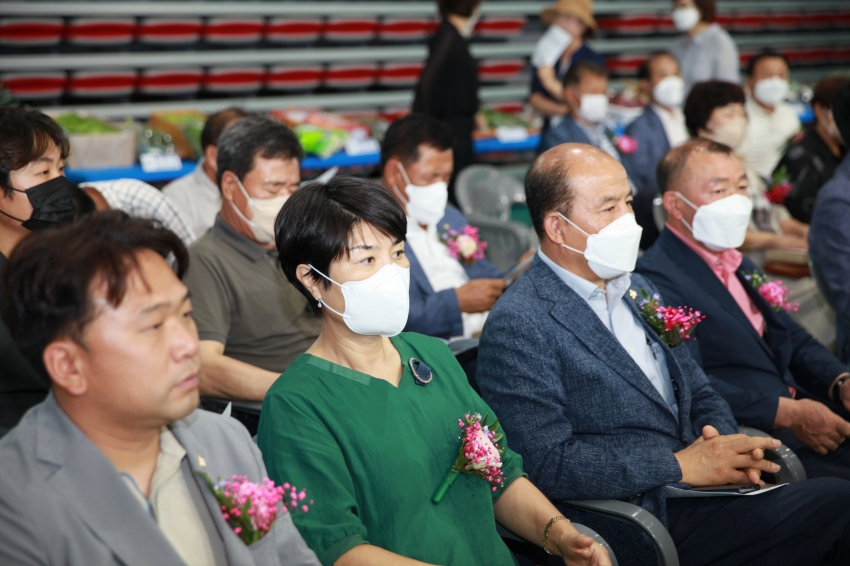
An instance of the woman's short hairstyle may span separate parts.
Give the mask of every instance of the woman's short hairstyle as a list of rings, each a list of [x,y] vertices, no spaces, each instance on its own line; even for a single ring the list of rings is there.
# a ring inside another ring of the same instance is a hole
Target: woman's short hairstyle
[[[329,268],[332,262],[348,256],[353,233],[367,225],[399,242],[404,241],[406,237],[407,223],[405,213],[392,194],[383,187],[375,183],[358,177],[342,176],[333,178],[326,183],[311,182],[300,188],[286,201],[275,222],[275,238],[280,265],[287,278],[308,300],[311,305],[318,307],[318,302],[296,277],[296,270],[299,265],[313,265],[310,276],[327,288],[331,283],[315,271],[329,275]]]
[[[11,173],[25,167],[43,156],[49,149],[51,142],[57,146],[63,159],[67,158],[70,150],[69,141],[62,128],[52,118],[35,109],[25,107],[21,108],[0,108],[0,187],[7,197],[11,197],[13,192],[10,179]]]
[[[710,22],[714,20],[716,15],[716,7],[715,0],[694,0],[695,6],[699,11],[701,16],[700,21],[706,22]]]
[[[723,81],[714,80],[698,83],[693,86],[685,102],[683,110],[686,126],[691,136],[697,136],[699,131],[706,128],[714,110],[735,103],[745,104],[745,95],[743,90],[739,85]]]
[[[170,260],[178,277],[182,277],[188,266],[188,252],[179,237],[153,220],[131,217],[122,211],[113,210],[93,214],[80,221],[54,229],[35,232],[20,242],[9,257],[0,286],[0,313],[20,351],[35,368],[42,368],[43,350],[54,340],[69,337],[81,344],[83,329],[97,316],[97,307],[94,301],[93,290],[103,285],[106,291],[106,299],[114,307],[119,306],[126,294],[128,277],[138,267],[137,253],[149,249]]]
[[[444,18],[451,14],[463,17],[470,17],[481,2],[481,0],[437,0],[438,8],[441,15]]]

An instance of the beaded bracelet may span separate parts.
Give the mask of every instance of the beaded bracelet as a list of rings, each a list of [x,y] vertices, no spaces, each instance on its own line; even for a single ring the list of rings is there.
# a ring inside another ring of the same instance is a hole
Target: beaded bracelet
[[[555,555],[550,551],[548,550],[547,546],[550,530],[554,523],[560,520],[567,520],[567,518],[561,515],[550,518],[545,528],[542,541],[542,545],[543,549],[546,553],[550,555]]]

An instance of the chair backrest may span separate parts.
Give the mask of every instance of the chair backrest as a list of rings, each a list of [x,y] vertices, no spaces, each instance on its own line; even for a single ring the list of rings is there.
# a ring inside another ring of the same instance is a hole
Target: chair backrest
[[[465,215],[475,214],[504,221],[509,220],[512,204],[525,202],[525,194],[523,184],[512,176],[490,165],[472,165],[460,172],[455,183],[455,191],[456,197]]]
[[[505,272],[514,267],[524,253],[530,249],[530,230],[519,224],[508,221],[502,221],[477,214],[472,214],[467,216],[470,225],[478,228],[481,239],[487,242],[486,256],[488,260],[501,270]]]

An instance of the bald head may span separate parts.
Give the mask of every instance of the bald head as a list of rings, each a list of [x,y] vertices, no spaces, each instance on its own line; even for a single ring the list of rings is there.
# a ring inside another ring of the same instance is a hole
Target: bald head
[[[593,146],[582,144],[569,143],[559,145],[542,154],[535,160],[526,176],[525,185],[526,200],[535,230],[541,239],[544,233],[544,220],[548,214],[556,211],[569,217],[576,198],[601,183],[624,184],[628,187],[627,175],[622,165],[605,152]]]

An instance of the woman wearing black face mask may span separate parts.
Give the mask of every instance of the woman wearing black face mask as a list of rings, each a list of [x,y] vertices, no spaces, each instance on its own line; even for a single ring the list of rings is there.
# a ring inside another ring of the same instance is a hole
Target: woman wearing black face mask
[[[36,110],[24,108],[2,108],[0,112],[0,273],[8,256],[20,241],[32,231],[73,220],[75,213],[73,201],[74,187],[63,175],[63,162],[69,151],[69,144],[61,128],[51,118]],[[4,325],[0,322],[0,432],[15,425],[23,414],[32,406],[42,401],[47,394],[49,381],[44,374],[40,374],[25,361],[13,344]]]

